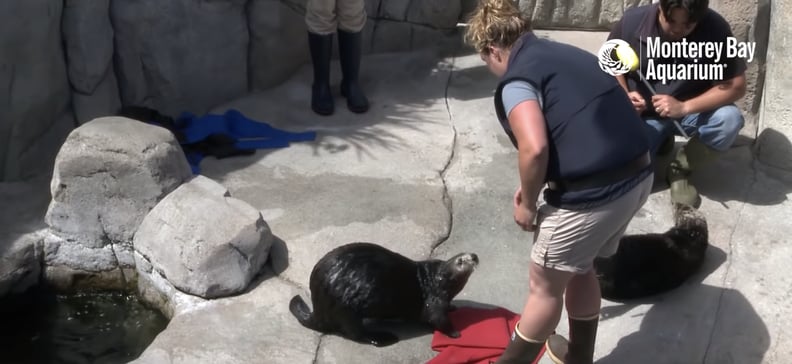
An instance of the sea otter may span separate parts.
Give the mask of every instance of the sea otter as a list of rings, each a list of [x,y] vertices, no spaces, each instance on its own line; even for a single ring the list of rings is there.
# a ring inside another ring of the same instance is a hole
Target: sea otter
[[[289,309],[301,324],[307,328],[324,333],[335,333],[352,340],[379,346],[386,346],[399,342],[395,334],[381,331],[371,331],[364,326],[363,319],[401,320],[405,322],[426,323],[450,337],[459,337],[459,332],[451,325],[447,313],[454,307],[449,303],[464,287],[478,263],[477,254],[461,253],[445,261],[436,259],[415,261],[373,243],[355,242],[333,249],[317,262],[312,271],[309,285],[313,309],[313,313],[298,294],[291,299]]]
[[[621,239],[617,252],[609,257],[597,257],[594,263],[601,289],[602,297],[611,300],[624,300],[641,298],[665,292],[677,287],[699,270],[703,263],[708,245],[708,232],[707,221],[702,213],[692,208],[679,207],[674,210],[675,226],[664,233],[626,235]]]

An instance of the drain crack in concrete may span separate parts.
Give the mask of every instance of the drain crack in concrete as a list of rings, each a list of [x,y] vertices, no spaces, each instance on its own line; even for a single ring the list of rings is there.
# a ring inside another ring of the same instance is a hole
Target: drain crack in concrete
[[[454,120],[449,101],[449,90],[454,73],[456,56],[452,56],[450,62],[448,76],[445,86],[444,95],[444,100],[448,116],[449,124],[453,133],[449,156],[439,175],[443,185],[443,195],[442,199],[448,214],[448,221],[447,228],[432,247],[429,256],[434,258],[437,248],[446,242],[450,236],[453,228],[454,219],[453,208],[453,202],[448,189],[448,184],[446,176],[451,165],[456,155],[455,151],[457,144],[457,131],[454,124]]]

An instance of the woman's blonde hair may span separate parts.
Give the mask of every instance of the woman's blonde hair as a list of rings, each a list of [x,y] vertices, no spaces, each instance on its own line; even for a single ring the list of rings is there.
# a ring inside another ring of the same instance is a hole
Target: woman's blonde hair
[[[496,46],[508,49],[526,32],[531,30],[530,21],[520,10],[517,4],[517,0],[479,0],[478,5],[469,18],[465,37],[467,42],[479,53],[488,53],[488,46]]]

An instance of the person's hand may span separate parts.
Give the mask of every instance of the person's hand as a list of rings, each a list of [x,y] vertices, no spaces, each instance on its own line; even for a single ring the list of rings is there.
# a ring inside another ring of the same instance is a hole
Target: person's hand
[[[537,227],[534,223],[537,214],[537,210],[536,206],[528,206],[524,204],[522,198],[521,187],[519,187],[515,193],[513,201],[514,209],[514,217],[515,223],[525,231],[533,232]]]
[[[645,111],[646,109],[646,104],[645,100],[641,95],[641,94],[636,91],[630,91],[629,93],[628,91],[628,96],[634,107],[636,111],[639,115]]]
[[[669,95],[656,95],[652,97],[653,106],[660,117],[676,119],[683,117],[687,114],[684,108],[684,104],[675,98]]]

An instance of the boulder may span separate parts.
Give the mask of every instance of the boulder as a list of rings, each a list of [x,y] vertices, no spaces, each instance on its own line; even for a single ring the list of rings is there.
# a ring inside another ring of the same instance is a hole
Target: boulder
[[[130,244],[134,233],[146,214],[166,195],[192,176],[191,169],[175,137],[166,129],[146,123],[122,117],[103,117],[91,121],[74,130],[62,146],[57,156],[51,183],[52,198],[45,219],[54,235],[62,238],[65,243],[78,245],[90,249],[100,249],[109,244]],[[87,249],[71,249],[83,252]]]
[[[273,237],[268,225],[264,220],[260,212],[242,200],[231,197],[227,189],[213,180],[199,175],[175,190],[159,203],[145,218],[134,238],[134,249],[151,263],[151,268],[159,273],[178,289],[186,293],[205,298],[215,298],[237,294],[245,290],[252,279],[258,274],[268,257]]]

